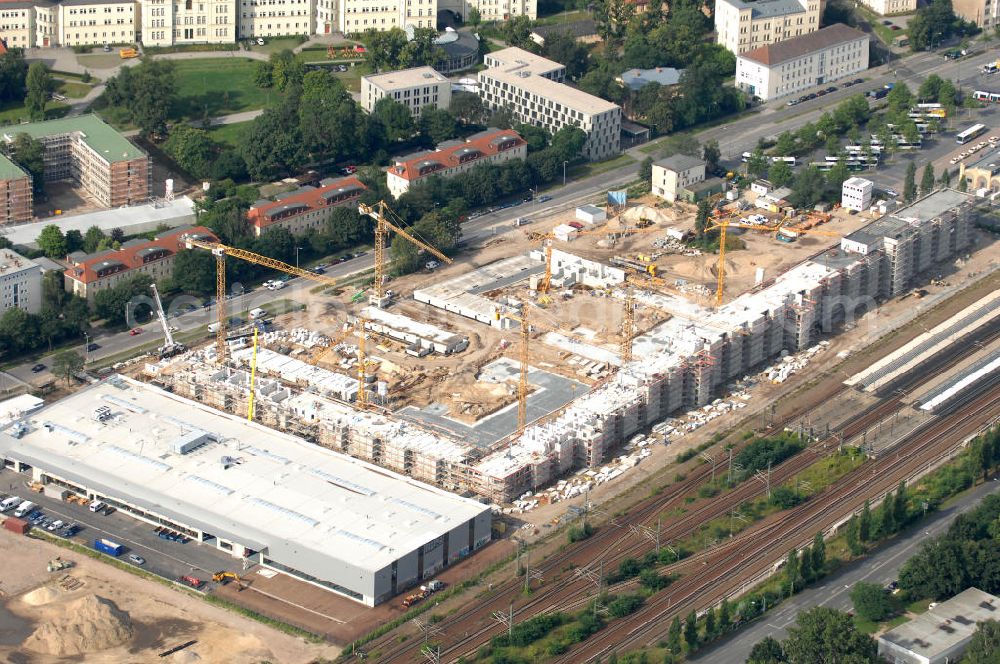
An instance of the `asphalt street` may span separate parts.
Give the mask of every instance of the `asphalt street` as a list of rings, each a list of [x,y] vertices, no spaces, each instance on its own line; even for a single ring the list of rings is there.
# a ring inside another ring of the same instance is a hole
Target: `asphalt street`
[[[781,604],[779,608],[746,628],[702,651],[689,661],[716,664],[743,664],[754,644],[768,635],[779,640],[785,637],[787,628],[794,623],[799,612],[818,606],[824,606],[845,611],[854,609],[850,597],[850,590],[856,582],[863,581],[885,585],[898,578],[899,568],[930,538],[944,532],[956,516],[975,507],[984,496],[1000,491],[1000,483],[995,480],[984,483],[964,494],[943,509],[934,513],[863,560],[856,561],[826,579],[822,585],[811,587]]]

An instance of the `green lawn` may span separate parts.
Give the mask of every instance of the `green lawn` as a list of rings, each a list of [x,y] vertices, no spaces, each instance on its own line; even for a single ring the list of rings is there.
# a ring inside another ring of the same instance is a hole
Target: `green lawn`
[[[568,168],[567,179],[576,179],[595,175],[630,164],[635,163],[635,159],[626,153],[615,158],[599,162],[589,162]]]
[[[260,46],[252,42],[250,50],[268,54],[282,51],[286,49],[291,50],[304,43],[305,37],[283,37],[279,38],[265,38],[265,46]]]
[[[200,120],[206,113],[213,117],[266,107],[274,93],[257,87],[253,81],[255,61],[245,58],[212,58],[175,61],[178,92],[178,98],[171,115],[176,119]]]
[[[208,130],[211,137],[216,141],[234,147],[238,147],[240,138],[249,128],[252,121],[229,124],[213,127]]]
[[[92,90],[93,86],[75,81],[60,81],[57,90],[58,93],[71,98],[80,98],[84,97]]]
[[[0,125],[16,124],[29,121],[30,119],[22,103],[11,103],[13,104],[0,105]],[[69,111],[69,106],[60,102],[50,101],[46,107],[46,119],[58,118],[63,116]]]
[[[577,10],[573,11],[562,12],[539,18],[536,24],[542,24],[546,25],[550,24],[567,23],[589,19],[591,16],[589,12],[585,10]]]

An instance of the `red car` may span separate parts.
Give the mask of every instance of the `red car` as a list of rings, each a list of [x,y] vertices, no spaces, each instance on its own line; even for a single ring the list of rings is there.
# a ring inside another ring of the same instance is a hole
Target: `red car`
[[[203,581],[195,577],[188,575],[180,577],[180,580],[196,589],[200,588],[204,585]]]
[[[130,330],[130,334],[131,336],[135,336],[141,333],[142,333],[142,328],[132,328],[134,329]]]

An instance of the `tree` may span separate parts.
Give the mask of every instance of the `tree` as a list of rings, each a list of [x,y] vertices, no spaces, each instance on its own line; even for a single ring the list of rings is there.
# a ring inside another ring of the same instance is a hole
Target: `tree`
[[[786,558],[785,571],[786,580],[788,585],[789,595],[794,594],[801,581],[800,562],[797,551],[793,548],[788,554]]]
[[[514,17],[508,20],[501,25],[501,33],[503,38],[510,46],[514,46],[533,51],[536,45],[530,38],[532,22],[529,17],[522,14]]]
[[[797,147],[797,143],[795,135],[789,131],[783,131],[778,137],[774,147],[774,152],[779,156],[789,156],[793,155]]]
[[[931,597],[938,600],[953,596],[970,585],[970,565],[965,552],[960,542],[947,538],[938,538],[926,543],[917,554],[911,557],[900,569],[899,580],[900,587],[917,597]]]
[[[825,543],[822,532],[817,532],[814,538],[811,550],[812,558],[812,567],[817,576],[822,574],[825,568],[826,560]]]
[[[31,176],[33,192],[37,195],[44,193],[44,146],[40,140],[36,139],[25,133],[18,133],[9,149],[9,157]]]
[[[902,528],[907,522],[907,497],[905,481],[900,481],[892,504],[893,520],[897,529]]]
[[[284,100],[276,106],[267,109],[259,116],[253,120],[240,145],[240,150],[250,177],[255,180],[266,180],[274,177],[283,172],[292,172],[303,162],[303,141],[299,127],[297,102]]]
[[[304,66],[290,49],[284,49],[280,51],[271,53],[268,60],[271,67],[271,77],[275,88],[280,91],[285,91],[293,87],[301,85],[305,74]]]
[[[895,611],[890,595],[881,585],[864,582],[856,582],[853,587],[850,595],[854,608],[863,619],[875,622],[880,622],[891,616]]]
[[[120,282],[113,287],[99,291],[94,298],[94,309],[97,316],[103,319],[110,325],[120,325],[126,322],[126,307],[132,299],[138,296],[147,296],[149,292],[149,285],[153,280],[148,274],[138,273]]]
[[[755,644],[748,655],[747,664],[781,664],[789,661],[786,657],[783,649],[781,643],[772,637],[768,636]]]
[[[779,161],[771,164],[767,172],[767,179],[776,187],[784,187],[792,183],[794,178],[794,174],[789,164],[783,161]]]
[[[655,160],[651,157],[647,157],[640,163],[639,174],[639,178],[644,182],[651,182],[652,176],[652,167]]]
[[[752,151],[746,166],[748,175],[755,178],[763,178],[768,172],[769,166],[771,162],[764,154],[762,148],[758,147]]]
[[[868,500],[866,500],[861,511],[858,522],[858,535],[861,542],[868,542],[871,537],[871,518],[870,505]]]
[[[52,373],[57,377],[65,379],[68,385],[71,381],[72,377],[83,369],[84,365],[84,358],[77,352],[70,350],[65,350],[56,354],[52,360]]]
[[[388,97],[384,97],[376,102],[371,115],[380,122],[385,131],[386,139],[391,142],[396,142],[410,138],[414,132],[414,126],[413,119],[408,107]]]
[[[852,515],[845,527],[845,536],[848,547],[852,555],[857,556],[863,552],[863,547],[860,541],[858,519],[857,515]]]
[[[31,64],[28,70],[25,82],[27,91],[25,99],[25,107],[32,119],[37,120],[44,119],[46,105],[54,88],[54,84],[48,68],[44,63],[36,61]]]
[[[709,640],[716,634],[716,616],[714,607],[709,607],[705,615],[705,627],[706,639]]]
[[[877,511],[876,520],[878,532],[881,537],[886,537],[896,532],[898,525],[895,520],[895,516],[893,508],[894,500],[894,495],[890,490],[886,495],[879,507]]]
[[[18,307],[13,307],[6,310],[0,318],[0,345],[6,352],[19,353],[36,347],[37,341],[40,338],[37,319],[26,311]]]
[[[685,620],[684,629],[684,639],[687,646],[690,651],[697,650],[699,642],[696,613],[692,609]]]
[[[804,584],[810,582],[814,579],[814,571],[812,567],[812,559],[811,548],[808,546],[802,550],[799,560],[799,573]]]
[[[273,75],[274,71],[272,62],[268,61],[259,61],[255,63],[254,76],[254,84],[260,88],[271,88],[274,84]]]
[[[706,169],[710,174],[718,170],[721,157],[721,153],[717,139],[710,139],[704,144],[703,148],[702,157],[706,163]]]
[[[567,77],[575,80],[587,71],[589,54],[587,48],[576,40],[572,33],[568,31],[557,31],[546,35],[542,51],[544,56],[565,66]]]
[[[985,620],[978,623],[971,640],[965,652],[964,664],[997,664],[1000,651],[1000,621],[994,620]]]
[[[423,66],[436,66],[447,57],[444,50],[434,42],[438,35],[434,28],[416,28],[413,32],[413,38],[409,39],[399,53],[399,68],[409,68]]]
[[[698,204],[694,226],[696,238],[700,240],[704,238],[708,225],[708,220],[710,212],[710,202],[703,198]]]
[[[175,287],[183,291],[202,294],[214,292],[216,285],[216,269],[215,260],[210,253],[199,249],[179,251],[174,261],[172,277]]]
[[[122,68],[119,74],[108,80],[98,105],[104,105],[120,107],[131,122],[138,126],[143,134],[164,133],[167,118],[177,96],[177,87],[174,64],[167,60],[144,60],[139,66]]]
[[[477,7],[470,7],[467,18],[467,22],[476,28],[480,24],[481,20],[481,14]]]
[[[670,651],[675,654],[680,654],[681,650],[681,639],[682,631],[681,622],[679,616],[675,616],[672,621],[668,631],[667,646]]]
[[[721,603],[719,609],[719,627],[721,631],[726,631],[731,625],[731,610],[728,598],[724,598]]]
[[[422,135],[427,136],[434,145],[455,138],[458,130],[456,119],[449,110],[439,109],[432,105],[426,105],[421,111],[419,123],[419,130]]]
[[[796,177],[792,188],[793,192],[790,197],[790,201],[796,208],[811,208],[822,199],[826,185],[826,179],[821,171],[812,166],[807,166],[800,171]]]
[[[376,72],[390,70],[399,69],[400,55],[407,42],[406,32],[399,28],[393,28],[387,31],[373,31],[369,32],[366,39],[369,62]]]
[[[846,159],[843,158],[835,164],[827,173],[825,178],[827,190],[833,193],[839,199],[842,188],[843,182],[851,176],[846,163]]]
[[[50,258],[59,259],[65,259],[67,252],[65,237],[58,225],[50,224],[45,227],[37,238],[36,242],[45,255]]]
[[[941,185],[945,187],[951,187],[951,173],[949,169],[945,168],[942,172],[939,180]]]
[[[95,252],[99,243],[105,236],[102,230],[97,226],[90,226],[84,234],[83,243],[83,251],[89,254]]]
[[[486,121],[488,114],[483,105],[480,97],[476,94],[462,91],[456,91],[452,95],[449,111],[458,119],[468,124],[480,124]]]
[[[25,94],[25,83],[28,70],[28,66],[23,57],[23,50],[19,48],[9,47],[0,56],[0,101],[21,101]]]
[[[921,195],[926,195],[933,191],[935,183],[935,176],[933,166],[931,162],[928,162],[923,171],[920,184],[920,191]]]
[[[852,664],[882,664],[877,652],[877,643],[869,636],[858,632],[852,620],[847,614],[825,607],[816,607],[798,614],[796,625],[788,628],[788,636],[781,645],[789,664],[814,664],[818,662],[848,662]]]
[[[164,145],[164,149],[184,171],[197,178],[208,178],[214,161],[220,147],[205,130],[192,127],[186,124],[182,123],[172,127],[168,138]]]

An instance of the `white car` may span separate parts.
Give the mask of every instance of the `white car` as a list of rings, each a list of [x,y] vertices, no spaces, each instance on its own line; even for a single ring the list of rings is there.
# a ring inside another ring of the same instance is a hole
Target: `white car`
[[[62,527],[65,523],[61,520],[57,520],[50,523],[47,528],[48,531],[55,531]]]

